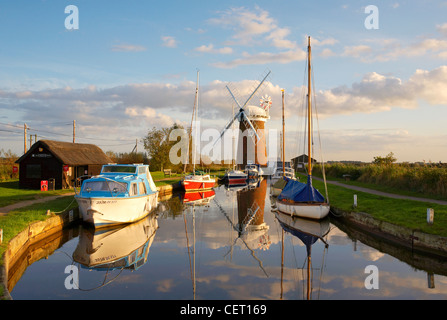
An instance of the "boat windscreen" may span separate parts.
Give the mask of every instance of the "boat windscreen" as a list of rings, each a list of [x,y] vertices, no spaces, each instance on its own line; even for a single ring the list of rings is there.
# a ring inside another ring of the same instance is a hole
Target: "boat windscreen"
[[[120,166],[115,165],[111,166],[103,166],[102,171],[102,173],[130,173],[135,174],[136,172],[136,168],[133,166]]]
[[[92,191],[110,191],[118,193],[125,192],[126,192],[126,185],[118,182],[110,181],[104,180],[106,181],[85,181],[83,184],[83,191],[91,192]]]

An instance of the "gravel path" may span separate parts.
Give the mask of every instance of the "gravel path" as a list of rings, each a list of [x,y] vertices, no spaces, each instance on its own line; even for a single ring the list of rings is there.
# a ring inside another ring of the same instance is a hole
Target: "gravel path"
[[[13,204],[3,207],[0,208],[0,216],[7,215],[10,211],[38,203],[42,203],[56,199],[60,197],[71,196],[75,194],[73,193],[68,193],[68,194],[53,196],[46,197],[38,199],[30,200],[28,200]]]

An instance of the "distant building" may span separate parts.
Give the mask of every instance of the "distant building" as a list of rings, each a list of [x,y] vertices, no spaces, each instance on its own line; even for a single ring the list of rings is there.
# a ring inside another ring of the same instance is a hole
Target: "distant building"
[[[295,171],[304,171],[308,164],[308,156],[305,154],[303,154],[297,157],[293,158],[292,159],[292,167],[293,167]],[[318,161],[312,158],[312,164],[318,163],[316,162]]]
[[[19,164],[19,187],[23,188],[40,189],[41,181],[49,181],[49,188],[59,189],[72,187],[76,179],[84,175],[96,175],[100,173],[102,165],[112,162],[108,156],[97,146],[90,144],[84,144],[64,142],[48,140],[40,140],[32,145],[28,151],[15,162]]]

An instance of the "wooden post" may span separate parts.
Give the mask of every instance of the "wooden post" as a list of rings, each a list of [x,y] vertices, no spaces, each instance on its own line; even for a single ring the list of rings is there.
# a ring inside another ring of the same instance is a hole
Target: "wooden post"
[[[358,195],[354,194],[354,201],[353,208],[356,208],[357,206],[357,196]]]
[[[24,155],[27,151],[27,126],[25,122],[24,125]]]
[[[76,125],[75,124],[75,120],[73,120],[73,143],[75,143],[75,129]]]
[[[432,208],[427,208],[427,223],[432,224],[433,224],[434,218],[434,209]]]
[[[0,229],[0,244],[2,244],[3,240],[3,229]]]

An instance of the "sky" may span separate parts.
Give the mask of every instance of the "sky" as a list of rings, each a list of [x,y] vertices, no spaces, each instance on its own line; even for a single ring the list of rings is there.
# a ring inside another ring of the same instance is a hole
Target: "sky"
[[[319,141],[314,141],[314,147],[321,145],[324,161],[354,160],[368,162],[392,152],[399,162],[447,162],[447,1],[301,1],[291,0],[269,1],[144,1],[140,0],[122,1],[0,0],[0,149],[12,151],[20,156],[24,152],[23,129],[25,123],[29,128],[27,132],[41,139],[72,141],[73,121],[76,120],[76,143],[95,143],[105,151],[131,152],[138,140],[138,151],[143,151],[142,140],[152,128],[168,127],[176,123],[189,127],[195,97],[196,77],[199,69],[199,116],[201,127],[222,130],[232,116],[233,101],[225,86],[232,88],[238,101],[243,102],[267,72],[271,72],[258,96],[270,95],[273,101],[266,127],[276,133],[281,130],[281,89],[285,90],[286,159],[304,153],[300,133],[303,129],[301,110],[305,81],[307,37],[311,36],[313,77],[318,117]]]

